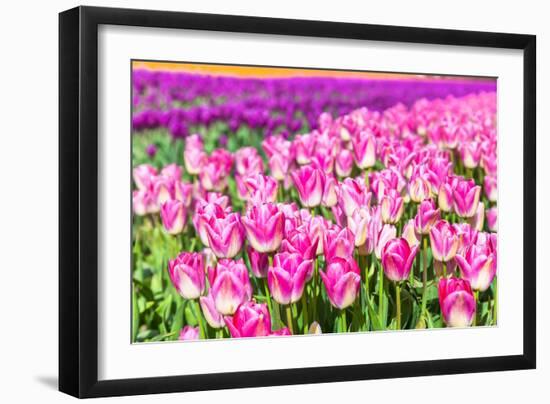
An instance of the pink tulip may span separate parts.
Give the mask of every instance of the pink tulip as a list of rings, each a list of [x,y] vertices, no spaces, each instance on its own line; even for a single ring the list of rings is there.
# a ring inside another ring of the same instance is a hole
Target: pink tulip
[[[180,181],[175,181],[173,185],[173,199],[179,200],[183,203],[185,207],[190,207],[192,202],[193,194],[193,185],[191,184]]]
[[[152,185],[153,190],[153,194],[156,202],[157,208],[160,209],[161,205],[166,202],[174,199],[174,180],[167,177],[159,176],[154,178]]]
[[[285,218],[283,212],[279,209],[277,205],[270,203],[266,203],[259,206],[252,206],[242,218],[248,241],[256,251],[263,253],[275,252],[279,247],[282,241],[284,230]]]
[[[347,177],[351,174],[353,167],[354,162],[353,158],[353,154],[347,149],[343,149],[337,154],[335,162],[335,170],[336,174],[340,177]]]
[[[380,205],[381,205],[381,216],[384,223],[396,224],[400,220],[404,210],[404,203],[403,199],[400,194],[396,191],[392,189],[387,192],[382,198]]]
[[[256,174],[263,173],[264,170],[263,161],[256,148],[254,147],[244,147],[235,152],[234,158],[235,156],[235,168],[237,173],[242,176],[247,176]]]
[[[375,193],[377,201],[381,201],[383,197],[388,191],[393,189],[400,193],[404,188],[406,184],[405,180],[400,173],[396,170],[392,168],[388,168],[380,171],[374,171],[369,174],[369,181],[371,190]]]
[[[207,224],[212,220],[219,218],[223,219],[230,212],[230,208],[226,209],[217,203],[210,203],[204,200],[198,200],[196,206],[195,214],[193,217],[193,222],[196,232],[205,246],[209,247],[209,241],[207,231]]]
[[[225,322],[232,338],[236,338],[259,337],[271,335],[271,318],[266,304],[259,304],[253,301],[249,301],[240,305],[235,313],[232,317],[225,317]]]
[[[274,178],[261,174],[257,174],[252,176],[248,176],[244,181],[244,184],[247,190],[248,200],[255,205],[271,202],[276,202],[277,199],[278,183]]]
[[[478,231],[473,228],[467,223],[454,223],[452,226],[454,227],[459,238],[459,246],[457,252],[457,254],[463,255],[465,251],[470,245],[475,244],[475,242],[478,237]]]
[[[232,158],[229,152],[224,151],[220,149],[214,151],[210,157],[208,157],[198,173],[201,185],[205,190],[222,192],[227,186],[227,178],[230,174],[232,163]]]
[[[476,311],[476,306],[474,297],[469,283],[467,280],[451,278],[441,278],[438,285],[439,302],[444,321],[448,327],[467,327],[471,325]]]
[[[485,194],[489,200],[489,201],[494,202],[498,201],[497,200],[498,195],[497,184],[497,178],[494,176],[488,175],[484,177],[484,188]]]
[[[321,204],[324,189],[325,179],[324,173],[320,170],[309,165],[307,165],[291,173],[292,178],[298,192],[302,205],[309,208],[317,206]]]
[[[354,259],[345,259],[337,257],[328,263],[326,270],[319,272],[325,286],[327,294],[332,305],[340,310],[352,305],[358,295],[361,281],[360,271]]]
[[[431,185],[425,177],[421,175],[416,175],[411,178],[408,189],[411,200],[417,203],[421,202],[427,198],[431,197]]]
[[[186,299],[196,299],[202,294],[205,288],[205,284],[204,261],[201,253],[182,252],[174,259],[168,261],[169,276],[173,285],[181,296]]]
[[[415,228],[416,232],[420,234],[427,235],[430,231],[431,227],[440,219],[440,213],[438,209],[435,205],[432,199],[426,199],[421,202],[417,209],[417,213],[415,217]]]
[[[472,227],[478,231],[482,231],[484,226],[485,216],[485,207],[484,203],[480,201],[475,212],[474,216],[468,219],[468,221]]]
[[[183,341],[190,340],[197,340],[200,338],[199,335],[199,327],[194,327],[187,325],[180,331],[180,333],[178,339]]]
[[[340,184],[338,191],[338,202],[346,216],[351,216],[356,209],[361,208],[368,208],[370,203],[371,194],[367,191],[363,180],[359,179],[347,178]]]
[[[226,213],[217,208],[215,215],[208,217],[205,226],[206,233],[208,240],[208,245],[218,258],[232,258],[236,256],[241,249],[244,239],[244,233],[239,214],[235,213]]]
[[[479,203],[481,188],[475,184],[474,180],[467,180],[463,179],[458,181],[453,191],[454,205],[455,212],[461,217],[468,218],[474,216]]]
[[[222,328],[224,325],[224,321],[222,316],[216,308],[215,301],[212,295],[212,292],[210,291],[207,296],[200,296],[200,305],[204,316],[207,322],[211,327],[216,328]]]
[[[290,164],[290,159],[281,154],[277,153],[269,158],[268,162],[270,170],[271,175],[278,181],[283,181],[287,176],[289,170]]]
[[[498,229],[498,211],[497,207],[493,207],[489,209],[488,209],[486,213],[488,226],[489,230],[492,231],[496,232]]]
[[[157,174],[157,170],[149,164],[142,164],[133,168],[133,178],[136,185],[140,190],[145,190],[149,188]]]
[[[293,151],[295,155],[296,161],[299,165],[305,165],[310,163],[314,153],[316,140],[315,136],[308,134],[298,135],[293,139],[292,145]]]
[[[384,248],[388,242],[396,238],[397,231],[395,226],[387,224],[384,224],[376,236],[375,241],[374,247],[375,255],[378,259],[382,259],[382,253]]]
[[[349,228],[340,229],[336,227],[326,230],[324,236],[324,253],[326,261],[329,262],[335,258],[352,259],[353,257],[355,246],[355,236]]]
[[[156,209],[156,204],[148,190],[133,190],[132,195],[133,213],[139,216],[143,216],[149,213],[153,213]]]
[[[221,259],[215,268],[211,268],[208,274],[209,282],[211,286],[211,291],[214,301],[216,309],[221,315],[232,315],[237,309],[240,304],[249,301],[252,295],[252,288],[250,282],[247,268],[242,259],[237,260]]]
[[[246,248],[247,254],[250,264],[251,270],[253,274],[256,278],[264,278],[267,276],[268,264],[268,254],[264,253],[260,253],[250,246]]]
[[[369,210],[365,208],[361,208],[355,210],[352,215],[347,218],[347,226],[354,235],[354,246],[359,247],[363,246],[368,242],[369,245],[362,251],[367,254],[372,252],[373,245],[372,244],[372,240],[368,240],[368,227],[371,220],[371,216]],[[364,250],[370,250],[370,252]]]
[[[185,206],[184,207],[183,203],[177,200],[171,200],[166,202],[161,205],[160,215],[165,229],[168,233],[173,235],[180,234],[183,230],[185,226],[187,217]]]
[[[438,193],[438,206],[441,211],[446,212],[451,212],[453,208],[453,191],[454,185],[452,184],[457,182],[455,178],[448,177],[445,181],[441,183]]]
[[[335,178],[331,176],[326,176],[326,179],[322,199],[322,206],[328,207],[332,207],[336,205],[338,201],[337,196],[337,182]]]
[[[366,169],[374,166],[376,162],[376,139],[372,133],[364,132],[360,132],[358,135],[352,138],[353,149],[356,163],[358,167],[362,169]]]
[[[420,241],[421,241],[418,235],[415,230],[414,219],[409,219],[403,227],[402,236],[408,243],[411,248],[420,245]]]
[[[411,267],[418,250],[418,246],[409,247],[408,242],[403,238],[394,238],[386,243],[382,251],[382,264],[386,277],[392,281],[399,282],[407,279],[410,273]]]
[[[441,262],[448,262],[454,258],[457,252],[459,245],[459,237],[454,227],[444,220],[440,220],[431,227],[429,237],[430,235],[430,243],[434,259]]]
[[[288,328],[286,327],[283,328],[275,331],[274,331],[269,335],[272,336],[287,336],[292,335],[292,334]]]
[[[496,255],[490,246],[484,245],[477,245],[473,244],[467,248],[463,255],[456,255],[455,259],[461,271],[461,277],[469,281],[472,289],[482,291],[487,290],[491,284],[496,274]]]
[[[459,146],[459,150],[464,166],[465,167],[471,169],[476,168],[479,164],[481,156],[481,150],[480,146],[478,142],[464,142]]]
[[[206,162],[207,156],[203,149],[203,144],[200,135],[195,134],[187,137],[185,143],[184,158],[184,162],[185,168],[188,173],[192,175],[196,175],[200,173],[203,166]]]
[[[161,176],[163,176],[171,179],[174,181],[181,181],[182,173],[182,168],[176,164],[172,163],[164,167],[161,171]]]
[[[282,242],[280,252],[298,253],[305,259],[315,259],[317,252],[317,247],[319,242],[319,238],[312,239],[305,226],[301,226],[289,232],[286,238]]]
[[[307,275],[313,271],[313,260],[304,259],[299,253],[288,253],[284,252],[274,255],[273,266],[268,269],[268,281],[269,289],[275,301],[281,304],[289,304],[298,301],[302,296],[305,285]]]

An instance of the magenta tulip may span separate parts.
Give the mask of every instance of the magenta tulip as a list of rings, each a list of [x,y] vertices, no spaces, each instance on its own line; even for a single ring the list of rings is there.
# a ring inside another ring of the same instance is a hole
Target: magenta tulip
[[[247,210],[246,216],[241,217],[245,229],[247,238],[249,242],[256,251],[263,253],[275,252],[280,246],[284,233],[285,216],[276,204],[266,203],[259,206],[253,206]]]
[[[309,208],[317,206],[321,204],[325,182],[325,175],[319,168],[314,168],[310,165],[306,165],[291,173],[292,178],[298,192],[300,200],[303,206]]]
[[[353,168],[354,160],[352,152],[346,149],[342,149],[337,155],[335,161],[335,170],[336,174],[340,177],[348,177],[351,173]]]
[[[487,218],[487,222],[489,230],[492,231],[496,232],[498,229],[498,211],[497,207],[493,207],[493,208],[488,209],[486,213]]]
[[[313,260],[304,259],[304,257],[297,253],[288,253],[285,252],[274,255],[273,266],[268,269],[268,285],[274,300],[280,304],[287,304],[294,303],[299,300],[302,296],[305,285],[307,274],[313,271]]]
[[[256,175],[249,176],[244,179],[244,185],[247,191],[247,198],[253,205],[258,205],[271,202],[272,203],[277,201],[278,182],[274,178],[260,174],[254,174]]]
[[[455,259],[461,271],[461,277],[469,281],[473,290],[484,291],[488,289],[492,282],[496,274],[497,265],[496,264],[496,255],[490,246],[474,244],[467,248],[463,255],[456,255]]]
[[[329,262],[336,258],[351,259],[353,256],[355,248],[355,236],[349,228],[340,229],[335,226],[325,231],[324,238],[324,253],[326,261]]]
[[[370,203],[371,193],[367,191],[363,180],[361,179],[346,178],[340,185],[338,189],[338,202],[346,216],[351,216],[356,209],[363,208],[368,208]]]
[[[225,317],[225,322],[232,338],[237,338],[256,337],[267,336],[271,334],[271,318],[266,304],[260,304],[253,301],[249,301],[240,305],[232,317]]]
[[[406,223],[403,228],[402,235],[402,237],[406,239],[410,247],[417,246],[419,245],[421,240],[415,230],[414,219],[409,219]]]
[[[420,234],[427,235],[430,231],[431,227],[440,219],[440,214],[439,210],[435,205],[432,199],[425,199],[419,204],[417,209],[417,213],[415,217],[415,228],[416,232]]]
[[[467,280],[451,278],[441,278],[438,285],[439,302],[444,321],[448,327],[467,327],[471,325],[476,312],[476,305],[473,293],[469,283]]]
[[[171,200],[166,202],[161,205],[160,214],[164,228],[168,233],[173,235],[180,234],[183,230],[185,226],[187,217],[186,210],[184,204],[178,200]]]
[[[498,195],[497,184],[497,178],[494,176],[487,175],[484,179],[484,188],[485,194],[489,200],[489,201],[494,202],[498,201],[497,200]]]
[[[443,262],[448,262],[454,258],[457,252],[459,245],[459,237],[454,227],[444,220],[440,220],[431,227],[429,235],[433,258],[438,261]]]
[[[352,305],[358,295],[361,281],[360,271],[354,259],[345,259],[337,257],[327,264],[326,271],[320,271],[320,275],[326,288],[327,294],[332,305],[340,310]]]
[[[400,194],[396,191],[392,189],[385,193],[385,195],[383,196],[380,204],[381,208],[381,216],[384,223],[396,224],[400,220],[404,210],[404,203],[403,199]]]
[[[209,325],[214,328],[221,328],[225,325],[224,322],[223,317],[216,308],[215,301],[210,290],[209,295],[200,297],[200,305],[204,316]]]
[[[200,338],[199,333],[199,327],[194,327],[187,325],[180,331],[180,333],[178,339],[183,341],[190,340],[197,340]]]
[[[322,206],[328,207],[332,207],[336,205],[338,201],[337,194],[337,182],[335,178],[327,175],[326,178],[322,199]]]
[[[181,296],[186,299],[196,299],[202,294],[205,288],[205,280],[204,261],[201,253],[181,252],[176,259],[169,260],[168,265],[169,275],[173,285]]]
[[[382,227],[375,236],[374,245],[375,256],[379,259],[381,259],[383,250],[387,243],[392,240],[396,238],[397,232],[397,228],[393,225],[386,224],[382,226]]]
[[[294,139],[292,143],[292,148],[295,155],[296,161],[299,165],[305,165],[310,163],[315,150],[316,137],[310,134],[305,134],[303,135],[297,135]]]
[[[207,156],[203,149],[203,145],[202,140],[199,135],[196,134],[186,137],[186,141],[184,153],[184,162],[185,168],[188,173],[192,175],[196,175],[200,173],[202,168],[206,162]]]
[[[474,180],[466,180],[465,179],[457,181],[457,182],[453,192],[454,206],[455,211],[460,217],[469,218],[474,216],[480,199],[481,187],[475,184]]]
[[[358,135],[352,138],[353,149],[356,163],[358,167],[362,169],[366,169],[374,166],[376,162],[376,139],[372,133],[364,132],[360,132]]]
[[[214,300],[216,310],[223,315],[232,315],[237,309],[240,304],[250,300],[252,293],[252,289],[247,268],[242,259],[236,260],[220,259],[215,268],[210,268],[208,275],[212,296]]]
[[[407,279],[410,273],[411,267],[418,250],[418,246],[409,247],[408,241],[403,238],[395,238],[386,243],[382,251],[382,264],[386,277],[392,281],[399,282]]]
[[[431,196],[431,185],[425,177],[421,175],[416,175],[411,178],[408,189],[409,195],[412,201],[419,203],[423,201]]]
[[[208,245],[218,258],[232,258],[236,256],[241,249],[244,239],[244,233],[239,214],[235,213],[224,214],[224,213],[218,216],[211,216],[205,224],[205,228],[208,239]]]
[[[133,178],[136,185],[140,190],[145,190],[149,188],[157,174],[157,170],[149,164],[142,164],[133,168]]]
[[[250,246],[246,248],[248,258],[250,263],[250,267],[253,274],[256,278],[264,278],[267,276],[268,266],[268,254],[264,253],[260,253]]]

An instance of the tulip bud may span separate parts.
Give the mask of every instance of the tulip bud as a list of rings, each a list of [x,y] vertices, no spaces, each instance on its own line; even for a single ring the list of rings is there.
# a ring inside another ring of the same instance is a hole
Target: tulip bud
[[[493,207],[493,208],[488,209],[486,213],[488,226],[489,230],[494,232],[498,231],[498,212],[497,207]]]
[[[214,299],[211,292],[206,296],[200,296],[200,305],[204,316],[207,322],[211,327],[216,328],[222,328],[224,325],[224,321],[222,315],[218,312],[216,308]]]
[[[242,246],[244,239],[244,234],[241,222],[240,217],[237,213],[221,214],[218,210],[219,216],[211,216],[205,224],[205,228],[209,246],[218,258],[233,258],[238,254]]]
[[[375,247],[374,246],[375,255],[378,259],[382,259],[382,253],[383,249],[388,242],[396,237],[397,232],[396,227],[392,225],[386,224],[381,229],[376,236]]]
[[[327,294],[332,305],[340,310],[352,305],[358,295],[361,281],[360,271],[356,263],[353,259],[343,259],[336,256],[328,265],[325,270],[319,272],[325,286]]]
[[[168,262],[168,268],[171,281],[174,286],[183,298],[188,299],[196,299],[202,294],[205,288],[205,282],[204,263],[202,254],[198,253],[183,252],[178,255],[178,257]]]
[[[353,149],[356,163],[358,167],[362,169],[366,169],[374,166],[376,162],[376,139],[372,133],[364,132],[360,132],[358,135],[352,138]]]
[[[479,203],[481,187],[476,185],[473,180],[459,180],[456,185],[453,191],[454,207],[456,213],[461,217],[468,218],[474,216]]]
[[[250,265],[253,275],[257,278],[264,278],[267,276],[268,264],[268,254],[264,253],[257,252],[255,249],[250,246],[248,246],[246,250],[249,259]]]
[[[242,218],[242,220],[248,241],[256,251],[263,253],[274,252],[280,247],[284,233],[285,217],[283,213],[276,204],[266,203],[259,206],[252,206]]]
[[[444,262],[448,262],[455,257],[459,246],[459,239],[454,227],[444,220],[439,220],[430,230],[430,243],[432,250],[433,258],[438,261]]]
[[[291,173],[292,178],[298,192],[301,202],[304,207],[314,207],[321,204],[325,182],[325,174],[320,170],[309,165],[299,168],[301,169],[296,170]]]
[[[294,253],[287,253],[283,252],[275,255],[273,262],[273,266],[268,269],[268,285],[274,300],[280,304],[287,304],[294,303],[299,300],[302,296],[305,285],[306,278],[309,272],[313,273],[313,260],[306,260],[300,254]]]
[[[403,238],[396,238],[387,242],[382,251],[382,264],[386,277],[395,282],[399,282],[408,278],[415,257],[418,250],[418,245],[410,248],[408,242]]]
[[[271,321],[269,312],[266,304],[259,304],[253,301],[249,301],[240,305],[232,317],[225,317],[225,322],[232,338],[258,337],[271,335]]]
[[[240,304],[250,300],[252,293],[252,289],[249,278],[247,269],[242,259],[236,261],[227,259],[223,259],[218,262],[216,267],[211,269],[208,275],[211,288],[212,297],[213,297],[216,309],[221,315],[232,315],[237,309]]]
[[[340,177],[347,177],[351,174],[353,167],[354,162],[353,158],[353,154],[347,149],[342,149],[336,157],[335,164],[335,168],[336,174]]]
[[[440,216],[440,212],[436,207],[432,199],[426,199],[421,202],[417,209],[417,214],[415,217],[415,229],[417,233],[425,235],[428,234],[432,226],[439,220]]]
[[[398,192],[392,189],[387,192],[382,198],[381,203],[381,216],[384,223],[396,224],[400,220],[404,210],[404,204],[403,199]]]
[[[183,341],[190,340],[197,340],[200,338],[199,335],[199,327],[194,327],[187,325],[180,330],[180,333],[178,339]]]
[[[185,208],[182,202],[175,200],[171,200],[166,202],[161,205],[160,215],[165,229],[168,233],[173,235],[180,234],[183,230],[185,226],[187,217]]]
[[[467,327],[471,325],[476,311],[476,307],[475,300],[469,282],[466,280],[451,278],[441,278],[438,285],[439,301],[443,318],[447,326],[452,327]]]
[[[461,277],[469,281],[472,289],[482,291],[487,290],[491,284],[496,274],[496,256],[492,248],[486,245],[478,245],[474,244],[467,248],[464,255],[456,255],[455,259],[461,270]]]

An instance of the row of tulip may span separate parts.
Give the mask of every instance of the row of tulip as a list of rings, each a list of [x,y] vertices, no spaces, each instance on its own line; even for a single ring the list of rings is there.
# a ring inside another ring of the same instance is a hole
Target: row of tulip
[[[366,107],[374,111],[382,111],[399,103],[409,106],[421,98],[433,99],[445,97],[449,95],[460,96],[475,92],[496,90],[495,83],[491,81],[445,80],[396,80],[388,81],[327,77],[298,77],[283,79],[240,78],[183,73],[138,70],[133,71],[133,130],[138,131],[161,127],[165,128],[175,137],[184,137],[199,130],[215,125],[217,131],[224,133],[235,133],[242,127],[260,131],[263,136],[283,133],[287,135],[318,128],[318,116],[325,111],[334,116],[342,116],[359,107]]]
[[[327,113],[319,114],[316,130],[288,137],[274,135],[264,138],[261,149],[245,146],[232,153],[221,147],[208,153],[199,134],[187,136],[181,160],[158,169],[148,164],[135,165],[133,173],[136,188],[133,193],[134,229],[134,341],[310,334],[412,328],[457,327],[497,324],[497,195],[496,98],[494,93],[479,93],[463,97],[416,101],[409,109],[401,104],[380,112],[361,108],[334,119]]]

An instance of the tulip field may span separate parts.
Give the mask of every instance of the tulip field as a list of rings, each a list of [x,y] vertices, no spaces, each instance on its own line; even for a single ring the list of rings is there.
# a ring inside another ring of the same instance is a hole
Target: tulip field
[[[383,331],[453,327],[493,326],[497,325],[497,101],[495,80],[473,78],[388,75],[381,77],[323,73],[278,76],[259,69],[262,74],[233,75],[204,71],[168,71],[134,67],[132,85],[132,342],[145,342]]]

